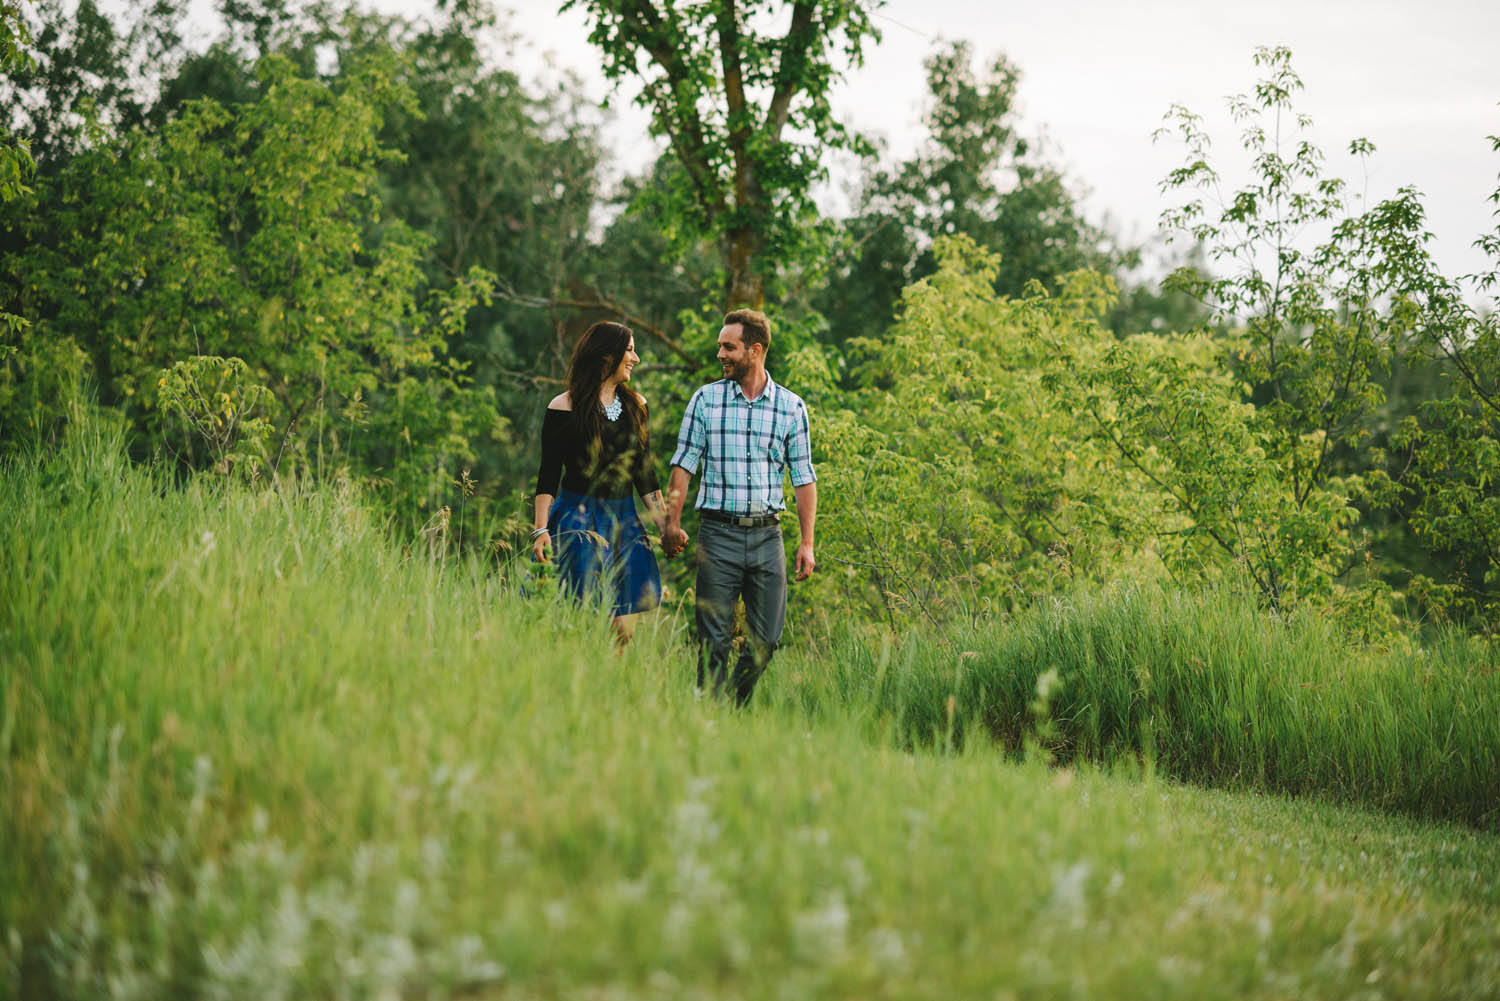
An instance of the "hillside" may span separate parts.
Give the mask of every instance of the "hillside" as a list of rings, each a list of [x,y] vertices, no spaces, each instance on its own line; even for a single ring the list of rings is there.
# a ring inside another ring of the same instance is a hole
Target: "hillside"
[[[855,640],[796,637],[776,659],[760,702],[743,714],[693,694],[684,614],[660,612],[624,654],[612,654],[602,619],[512,591],[500,567],[439,560],[392,542],[352,492],[168,486],[157,472],[131,467],[110,443],[77,444],[44,462],[15,462],[0,479],[0,858],[0,984],[16,997],[962,998],[967,997],[1494,997],[1500,990],[1500,839],[1483,829],[1365,809],[1175,783],[1133,754],[1108,767],[1051,764],[1042,746],[1019,754],[971,723],[963,740],[925,739],[883,692],[858,692]],[[892,663],[940,661],[942,637],[909,636]]]

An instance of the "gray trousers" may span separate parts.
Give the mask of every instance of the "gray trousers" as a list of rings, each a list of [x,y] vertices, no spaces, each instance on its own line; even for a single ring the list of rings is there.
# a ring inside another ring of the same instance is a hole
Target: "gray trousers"
[[[748,704],[755,686],[781,639],[786,617],[787,575],[785,551],[779,524],[749,528],[704,519],[700,525],[697,552],[696,618],[699,649],[697,680],[699,688],[732,695],[738,705]],[[731,676],[728,671],[734,627],[736,603],[743,596],[748,636]]]

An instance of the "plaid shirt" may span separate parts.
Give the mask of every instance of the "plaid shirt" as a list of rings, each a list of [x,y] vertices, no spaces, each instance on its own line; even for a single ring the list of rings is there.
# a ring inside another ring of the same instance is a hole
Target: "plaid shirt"
[[[803,399],[768,378],[760,398],[747,400],[738,382],[726,378],[701,387],[688,403],[671,463],[693,473],[704,467],[695,509],[719,510],[739,517],[785,510],[782,482],[788,469],[794,488],[817,480],[811,461],[809,420]]]

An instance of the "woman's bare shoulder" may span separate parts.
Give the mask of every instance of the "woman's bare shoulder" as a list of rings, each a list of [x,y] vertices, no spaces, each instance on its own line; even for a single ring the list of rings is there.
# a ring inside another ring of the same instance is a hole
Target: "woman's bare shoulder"
[[[548,405],[548,410],[571,411],[572,409],[570,394],[566,391],[552,398]]]

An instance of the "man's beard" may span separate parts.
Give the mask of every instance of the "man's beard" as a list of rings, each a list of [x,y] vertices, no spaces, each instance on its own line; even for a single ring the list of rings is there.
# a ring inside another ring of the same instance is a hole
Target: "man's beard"
[[[740,363],[728,363],[725,367],[725,377],[736,382],[741,382],[750,374],[750,366],[748,362],[742,362]]]

